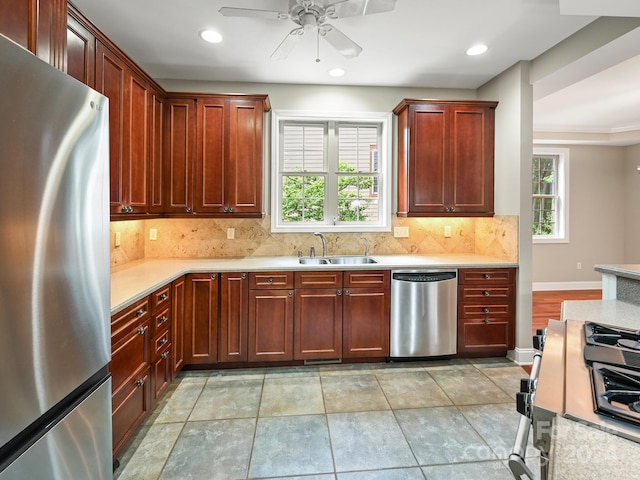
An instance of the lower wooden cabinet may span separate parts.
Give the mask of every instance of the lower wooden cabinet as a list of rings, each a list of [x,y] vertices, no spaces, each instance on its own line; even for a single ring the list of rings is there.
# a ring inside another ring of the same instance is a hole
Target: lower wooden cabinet
[[[186,279],[186,275],[173,281],[171,285],[172,297],[172,322],[171,326],[172,332],[172,341],[170,353],[171,371],[171,378],[174,379],[179,371],[184,367],[185,361],[185,311]]]
[[[469,357],[502,356],[515,347],[515,311],[516,289],[516,270],[512,268],[474,268],[472,269],[459,269],[458,274],[458,356]]]
[[[219,275],[208,274],[187,274],[185,289],[185,314],[184,318],[185,364],[212,364],[218,362],[218,325]]]
[[[253,362],[278,361],[293,361],[293,329],[294,305],[293,272],[260,272],[258,273],[250,273],[249,280],[250,285],[249,296],[248,339],[248,361]]]
[[[221,273],[220,278],[220,318],[219,329],[218,362],[246,362],[248,358],[247,351],[249,284],[249,275],[245,273]]]

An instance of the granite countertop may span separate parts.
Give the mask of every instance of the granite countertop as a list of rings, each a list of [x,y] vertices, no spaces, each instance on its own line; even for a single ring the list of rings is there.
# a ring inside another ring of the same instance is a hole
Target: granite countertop
[[[594,270],[605,274],[609,274],[617,276],[636,280],[640,280],[640,264],[628,264],[606,265],[601,265],[599,264],[594,266]]]
[[[562,305],[562,320],[575,320],[589,322],[594,322],[624,327],[636,328],[640,328],[640,306],[619,300],[577,300],[573,301],[564,301]]]
[[[111,314],[115,313],[151,293],[165,284],[188,273],[260,271],[346,270],[359,270],[429,268],[500,267],[518,267],[517,263],[495,257],[465,254],[448,254],[444,255],[370,255],[379,262],[374,264],[330,265],[301,265],[296,257],[287,256],[265,257],[250,257],[181,259],[144,259],[111,269]]]

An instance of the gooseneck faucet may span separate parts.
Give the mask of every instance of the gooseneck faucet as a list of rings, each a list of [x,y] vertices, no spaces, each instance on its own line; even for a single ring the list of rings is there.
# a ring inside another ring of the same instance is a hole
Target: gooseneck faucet
[[[367,257],[369,256],[369,251],[370,247],[369,246],[369,242],[367,238],[365,237],[360,237],[361,240],[364,240],[365,244],[365,251],[364,256]]]
[[[322,242],[322,256],[325,257],[327,256],[327,244],[325,236],[320,232],[314,232],[314,235],[320,237]]]

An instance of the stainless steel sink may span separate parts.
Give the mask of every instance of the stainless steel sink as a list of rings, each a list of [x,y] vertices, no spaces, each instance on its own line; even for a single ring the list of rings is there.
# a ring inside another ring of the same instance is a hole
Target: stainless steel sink
[[[299,258],[299,264],[316,265],[333,265],[340,264],[344,265],[349,264],[373,264],[378,263],[377,260],[367,256],[337,256],[333,257],[303,257]]]
[[[299,263],[301,264],[322,265],[328,265],[329,263],[328,259],[319,257],[302,257],[304,258],[299,258]]]
[[[334,257],[327,257],[327,258],[331,264],[373,264],[378,263],[377,260],[367,256],[338,256]]]

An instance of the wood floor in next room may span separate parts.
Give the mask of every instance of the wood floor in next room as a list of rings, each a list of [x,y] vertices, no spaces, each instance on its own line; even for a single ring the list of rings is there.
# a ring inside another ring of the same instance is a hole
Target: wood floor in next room
[[[533,303],[532,330],[534,334],[537,329],[546,327],[549,319],[561,320],[561,306],[563,301],[568,300],[598,300],[602,299],[602,292],[599,288],[592,290],[573,290],[551,291],[533,291]]]

